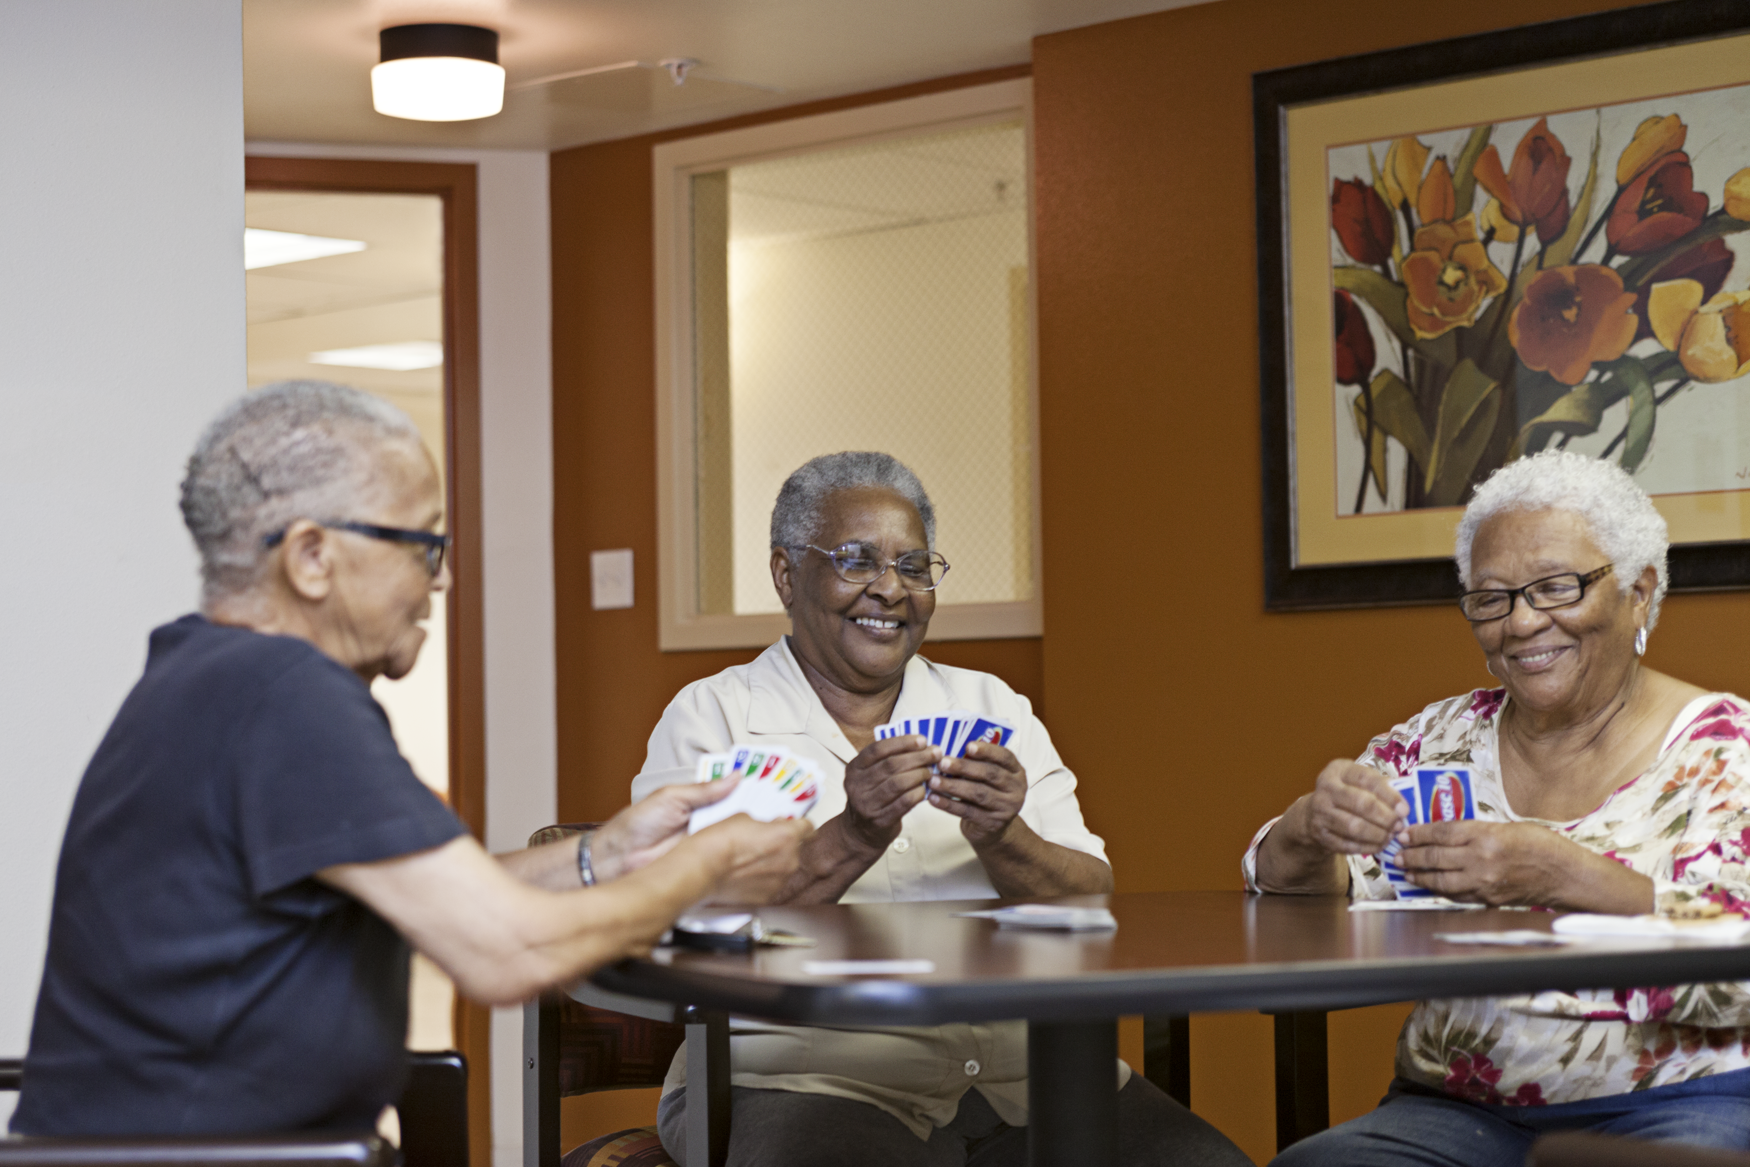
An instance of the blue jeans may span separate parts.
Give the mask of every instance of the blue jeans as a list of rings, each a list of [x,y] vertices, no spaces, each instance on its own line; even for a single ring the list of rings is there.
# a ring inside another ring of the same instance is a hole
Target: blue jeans
[[[1273,1167],[1520,1167],[1532,1142],[1541,1135],[1559,1131],[1580,1131],[1733,1150],[1750,1150],[1750,1070],[1740,1070],[1642,1091],[1547,1106],[1504,1106],[1464,1102],[1399,1079],[1374,1111],[1293,1145],[1273,1160]]]

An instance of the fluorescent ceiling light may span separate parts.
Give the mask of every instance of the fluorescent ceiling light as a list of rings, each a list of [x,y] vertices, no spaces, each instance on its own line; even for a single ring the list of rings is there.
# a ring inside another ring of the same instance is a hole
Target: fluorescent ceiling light
[[[371,71],[374,110],[388,116],[421,121],[449,121],[472,120],[496,115],[502,110],[506,72],[497,62],[498,34],[490,29],[469,25],[430,23],[392,27],[380,31],[380,62]]]
[[[253,228],[246,228],[244,234],[245,270],[297,262],[366,250],[367,244],[362,241]]]
[[[439,341],[404,341],[309,353],[308,361],[313,364],[398,371],[409,371],[437,367],[443,363],[443,347]]]

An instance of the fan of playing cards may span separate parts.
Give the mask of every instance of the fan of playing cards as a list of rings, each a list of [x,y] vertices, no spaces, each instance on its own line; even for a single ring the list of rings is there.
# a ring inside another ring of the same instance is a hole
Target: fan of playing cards
[[[737,744],[727,753],[703,755],[698,762],[697,781],[705,782],[729,778],[742,779],[736,789],[720,801],[691,812],[689,834],[742,812],[759,821],[804,817],[819,798],[819,764],[775,746],[751,746]]]
[[[952,710],[922,718],[901,720],[877,726],[874,732],[877,741],[898,736],[916,735],[925,738],[929,745],[942,747],[945,757],[962,757],[968,746],[976,742],[1006,745],[1015,733],[1014,727],[997,719],[963,710]]]

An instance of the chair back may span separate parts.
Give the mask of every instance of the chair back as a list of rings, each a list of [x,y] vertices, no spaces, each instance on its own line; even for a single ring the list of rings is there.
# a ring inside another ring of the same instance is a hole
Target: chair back
[[[400,1123],[403,1167],[468,1167],[469,1151],[467,1064],[464,1055],[453,1051],[409,1051],[409,1077],[396,1107]]]

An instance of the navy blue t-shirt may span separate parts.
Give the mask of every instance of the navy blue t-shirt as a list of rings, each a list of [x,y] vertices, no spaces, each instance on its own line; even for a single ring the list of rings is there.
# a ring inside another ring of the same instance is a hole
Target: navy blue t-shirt
[[[102,741],[77,791],[58,866],[48,949],[12,1131],[32,1135],[267,1132],[306,1129],[367,1129],[398,1095],[405,1072],[409,948],[390,926],[361,903],[311,877],[330,865],[387,859],[443,845],[465,829],[419,780],[396,748],[386,716],[361,679],[305,641],[217,625],[193,614],[152,632],[146,669]]]

